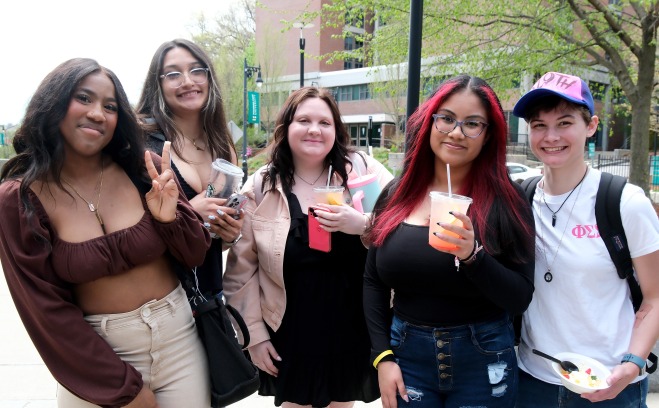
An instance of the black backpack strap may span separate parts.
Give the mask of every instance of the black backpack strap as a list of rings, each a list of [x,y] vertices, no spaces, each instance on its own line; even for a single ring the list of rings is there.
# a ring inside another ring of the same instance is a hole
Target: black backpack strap
[[[602,172],[595,205],[596,219],[599,232],[616,267],[619,277],[626,280],[630,289],[634,311],[638,311],[642,302],[643,297],[641,289],[635,277],[631,257],[622,222],[620,208],[622,192],[626,183],[626,178]],[[657,368],[657,356],[651,352],[648,357],[649,363],[646,368],[647,373],[654,373]]]
[[[639,285],[634,276],[633,266],[625,233],[622,223],[620,208],[621,195],[627,180],[620,176],[616,176],[602,172],[596,200],[595,208],[596,220],[599,233],[605,244],[612,260],[616,267],[619,277],[626,280],[630,288],[634,310],[637,311],[642,301],[642,293]]]
[[[527,200],[532,204],[536,186],[542,177],[543,176],[535,176],[526,179],[522,181],[521,186],[525,193]]]

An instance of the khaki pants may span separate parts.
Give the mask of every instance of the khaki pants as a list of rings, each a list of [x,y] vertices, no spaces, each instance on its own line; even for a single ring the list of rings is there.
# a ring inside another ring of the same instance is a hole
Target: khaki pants
[[[84,318],[100,336],[106,340],[121,359],[130,364],[141,373],[144,382],[154,393],[160,408],[201,407],[210,407],[210,382],[205,352],[197,334],[194,319],[184,291],[180,285],[163,299],[149,301],[138,309],[130,312],[118,314],[91,315]],[[58,385],[57,399],[59,408],[87,408],[96,406],[77,397],[60,385]]]

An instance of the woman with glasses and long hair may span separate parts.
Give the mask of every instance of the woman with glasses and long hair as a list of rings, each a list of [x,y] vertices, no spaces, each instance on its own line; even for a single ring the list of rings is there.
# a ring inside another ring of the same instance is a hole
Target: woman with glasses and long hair
[[[364,288],[364,309],[372,345],[372,362],[378,373],[382,401],[384,408],[401,406],[446,407],[467,406],[514,407],[517,386],[517,368],[514,346],[515,339],[511,317],[524,311],[530,303],[533,291],[534,235],[532,214],[520,188],[508,176],[505,164],[507,127],[501,105],[493,90],[481,79],[464,74],[445,81],[429,99],[418,108],[408,122],[409,147],[402,172],[381,194],[374,212],[374,219],[367,236],[371,243],[366,264]],[[459,222],[439,225],[449,233],[436,233],[435,237],[447,242],[446,249],[437,249],[429,245],[430,195],[432,191],[453,193],[473,198],[473,202],[467,213],[450,212]]]
[[[73,59],[60,64],[43,80],[29,103],[23,122],[12,141],[17,155],[6,163],[0,175],[0,257],[11,296],[35,347],[58,384],[57,400],[59,408],[116,407],[144,408],[208,407],[210,403],[208,369],[187,298],[174,271],[177,264],[190,268],[202,261],[211,239],[178,186],[169,165],[169,144],[164,147],[163,158],[144,150],[142,133],[123,88],[114,73],[90,59]]]
[[[226,198],[206,197],[206,191],[211,175],[211,163],[218,158],[237,164],[237,154],[227,124],[219,85],[210,57],[196,44],[186,39],[176,39],[164,43],[158,48],[152,58],[137,109],[147,135],[147,147],[159,154],[165,141],[172,141],[172,168],[193,208],[202,216],[205,225],[215,237],[203,263],[195,268],[202,293],[214,295],[222,291],[222,278],[223,264],[222,251],[234,244],[241,238],[242,215],[234,209],[225,207]]]

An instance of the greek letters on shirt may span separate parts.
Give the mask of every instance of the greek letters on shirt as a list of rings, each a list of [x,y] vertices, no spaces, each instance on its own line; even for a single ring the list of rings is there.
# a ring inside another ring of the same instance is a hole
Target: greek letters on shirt
[[[571,231],[572,235],[576,238],[580,239],[581,238],[590,238],[588,239],[600,238],[599,231],[597,225],[585,225],[577,224]]]

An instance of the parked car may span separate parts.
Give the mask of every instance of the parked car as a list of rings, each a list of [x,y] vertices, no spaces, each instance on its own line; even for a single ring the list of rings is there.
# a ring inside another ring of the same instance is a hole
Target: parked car
[[[511,162],[507,162],[506,165],[510,176],[512,180],[520,183],[524,180],[530,177],[542,175],[542,168],[532,168],[522,164],[518,163]]]

